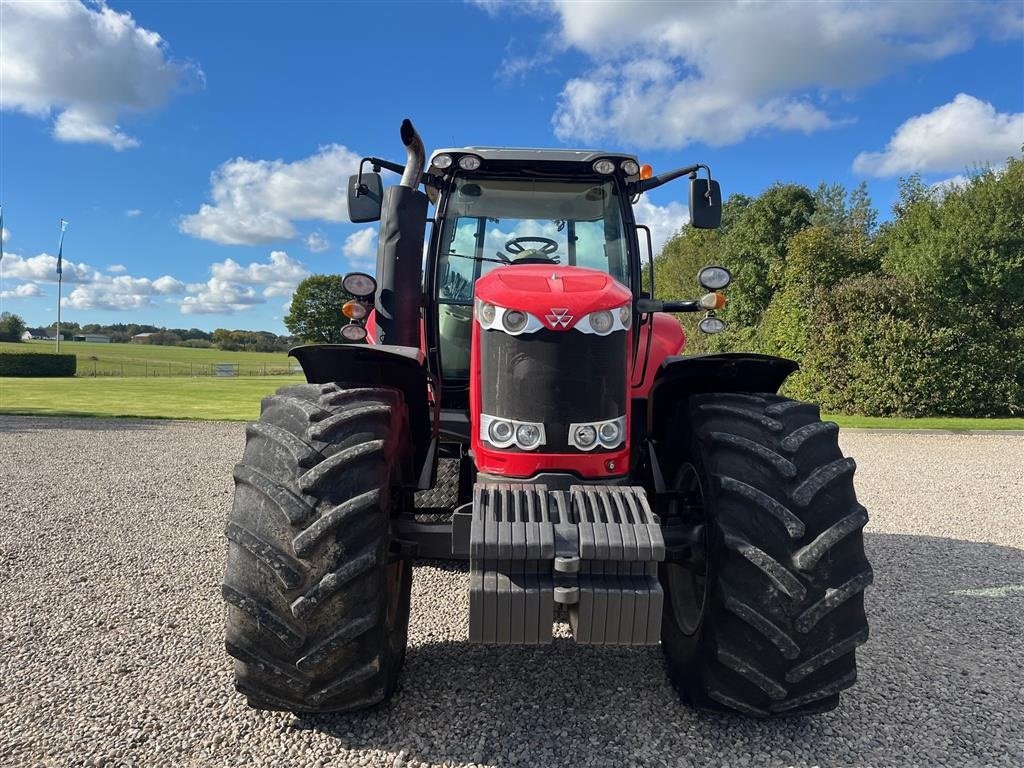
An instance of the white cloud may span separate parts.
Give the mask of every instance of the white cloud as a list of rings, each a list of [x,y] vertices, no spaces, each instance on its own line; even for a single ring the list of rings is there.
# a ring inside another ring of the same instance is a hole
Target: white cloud
[[[155,306],[152,296],[181,293],[184,289],[184,284],[168,275],[153,280],[125,275],[113,276],[98,274],[93,281],[76,286],[67,298],[62,300],[62,305],[82,310],[99,309],[121,311],[140,309]]]
[[[125,216],[132,218],[140,216],[144,212],[140,209],[129,209],[125,211]]]
[[[0,230],[0,244],[6,245],[9,241],[11,236],[10,230],[5,227]]]
[[[156,293],[164,295],[178,294],[184,291],[185,287],[184,283],[168,275],[165,275],[152,282],[153,289]]]
[[[203,204],[197,213],[183,217],[179,224],[180,231],[193,236],[223,244],[263,244],[297,237],[294,221],[315,220],[337,222],[347,220],[347,193],[345,187],[348,176],[356,172],[360,156],[341,145],[329,145],[307,158],[289,163],[282,160],[252,160],[238,158],[225,162],[211,174],[213,204]]]
[[[211,277],[206,283],[190,284],[184,287],[191,295],[186,295],[179,305],[183,314],[230,314],[248,309],[254,305],[265,303],[267,298],[286,296],[290,297],[301,280],[308,276],[309,272],[302,263],[292,259],[284,251],[273,251],[268,263],[253,263],[243,266],[231,259],[211,265]]]
[[[93,110],[77,107],[70,107],[57,116],[54,126],[53,136],[59,140],[70,143],[100,143],[108,145],[119,151],[140,146],[139,141],[120,130],[119,126],[105,124],[103,110]]]
[[[656,0],[614,0],[594,4],[560,0],[551,4],[530,4],[527,10],[554,19],[554,29],[543,40],[589,56],[592,69],[566,82],[552,121],[557,136],[563,140],[593,142],[607,139],[640,146],[677,147],[697,141],[715,145],[731,144],[759,131],[819,131],[846,120],[826,110],[827,94],[861,88],[910,63],[940,59],[970,48],[979,36],[1007,37],[1007,29],[1021,29],[1021,9],[1010,3],[902,2],[877,3],[845,2],[701,2],[667,3]],[[523,7],[496,2],[477,3],[490,13]]]
[[[330,247],[330,241],[319,232],[313,232],[306,237],[304,241],[307,249],[314,253],[321,253],[327,251]]]
[[[180,305],[182,314],[230,314],[248,309],[254,305],[266,302],[252,286],[242,286],[224,281],[217,278],[211,278],[197,295],[185,297]]]
[[[1024,113],[998,113],[993,105],[961,92],[952,101],[924,114],[910,118],[898,127],[882,152],[861,152],[853,162],[854,172],[879,176],[893,176],[907,172],[946,172],[960,170],[972,165],[1000,165],[1010,156],[1019,152],[1024,141]]]
[[[599,142],[613,137],[644,147],[676,147],[700,141],[715,147],[738,143],[749,134],[769,129],[810,133],[832,126],[834,120],[806,99],[780,96],[758,100],[732,93],[705,79],[681,76],[678,71],[656,61],[635,61],[623,67],[605,65],[583,77],[570,80],[562,91],[559,109],[553,119],[556,136],[565,141]]]
[[[14,110],[45,119],[55,111],[54,135],[59,141],[103,143],[120,150],[138,146],[138,140],[123,132],[116,123],[120,114],[151,110],[162,106],[182,83],[202,83],[203,73],[196,65],[170,59],[167,45],[159,34],[138,26],[130,14],[114,11],[101,2],[89,6],[79,2],[4,2],[0,38],[0,66],[5,82],[0,94],[0,109]]]
[[[41,297],[46,295],[36,283],[23,283],[10,290],[0,291],[0,298],[10,299],[11,298],[18,298]]]
[[[637,223],[650,227],[654,255],[657,256],[666,242],[689,222],[689,212],[687,206],[674,201],[665,206],[659,206],[651,203],[644,194],[634,207],[634,216]],[[646,239],[641,232],[640,243],[642,259],[646,260]]]
[[[70,293],[62,301],[62,305],[83,310],[99,309],[116,310],[130,310],[153,306],[152,296],[181,294],[185,288],[183,283],[168,274],[152,280],[144,277],[135,277],[125,274],[127,268],[118,264],[113,265],[103,272],[85,263],[79,263],[63,259],[63,282],[72,285]],[[27,258],[17,254],[4,254],[3,269],[5,277],[36,282],[57,283],[56,257],[44,253]],[[22,284],[17,290],[38,290],[38,285],[29,288]],[[19,294],[25,296],[44,295],[40,293]]]
[[[16,254],[4,254],[3,267],[5,276],[18,279],[57,283],[56,267],[57,263],[57,257],[43,253],[35,256],[26,258]],[[90,266],[84,263],[77,263],[64,258],[62,262],[63,282],[68,283],[79,283],[90,282],[96,279],[100,273]]]
[[[348,236],[342,246],[342,252],[344,256],[348,257],[349,263],[352,267],[372,270],[375,266],[376,260],[376,243],[377,231],[373,228],[364,228]]]

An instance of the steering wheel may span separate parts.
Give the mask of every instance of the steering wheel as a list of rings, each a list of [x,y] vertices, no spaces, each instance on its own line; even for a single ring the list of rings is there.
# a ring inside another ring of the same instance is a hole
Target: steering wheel
[[[541,237],[516,237],[506,242],[505,249],[516,258],[508,260],[508,263],[521,264],[557,264],[559,260],[557,256],[552,255],[558,248],[558,243],[552,239]],[[540,243],[539,248],[528,249],[524,247],[522,243]],[[498,252],[499,257],[504,260],[508,258],[499,252]]]
[[[558,243],[552,239],[541,237],[518,237],[511,239],[505,243],[505,250],[514,255],[522,253],[527,250],[522,244],[525,243],[539,243],[543,246],[533,250],[543,256],[547,256],[558,250]]]

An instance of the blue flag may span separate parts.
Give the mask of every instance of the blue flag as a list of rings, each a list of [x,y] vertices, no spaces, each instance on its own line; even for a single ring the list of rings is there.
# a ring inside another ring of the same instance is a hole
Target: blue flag
[[[61,275],[62,273],[62,250],[64,235],[66,231],[68,222],[64,219],[60,219],[60,237],[57,261],[56,274]]]

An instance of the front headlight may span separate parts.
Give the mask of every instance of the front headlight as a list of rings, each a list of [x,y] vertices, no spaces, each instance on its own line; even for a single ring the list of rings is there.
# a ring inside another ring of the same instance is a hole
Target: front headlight
[[[586,425],[578,426],[574,425],[574,429],[571,432],[572,441],[579,447],[585,450],[589,450],[594,445],[597,438],[597,431],[592,425]]]
[[[494,323],[496,312],[496,306],[487,302],[480,301],[478,304],[478,319],[485,328],[490,326]]]
[[[525,333],[532,333],[542,329],[543,325],[539,319],[524,311],[501,307],[482,300],[477,300],[476,307],[476,318],[483,330],[495,330],[502,331],[511,335],[517,335]]]
[[[575,423],[570,425],[569,432],[569,444],[582,451],[591,451],[599,445],[606,449],[614,449],[625,443],[625,428],[626,416],[613,419],[587,423]]]
[[[525,422],[502,418],[481,413],[480,419],[479,436],[481,440],[496,448],[505,449],[514,446],[526,451],[533,450],[544,444],[546,440],[545,426],[541,423]]]
[[[540,430],[536,424],[528,423],[523,423],[518,426],[516,430],[516,441],[519,446],[524,449],[530,449],[536,446],[539,442],[541,435]]]
[[[521,332],[527,326],[528,317],[526,313],[516,310],[506,310],[503,314],[502,321],[502,325],[507,332],[514,334]]]
[[[611,312],[606,310],[594,312],[589,315],[591,328],[599,335],[603,335],[610,332],[614,323],[614,318]]]
[[[632,320],[632,303],[612,309],[596,310],[583,317],[575,326],[575,330],[585,333],[596,334],[602,336],[618,331],[629,330]]]
[[[628,330],[631,326],[632,318],[632,305],[628,304],[619,309],[619,314],[620,322],[624,328]]]
[[[511,422],[504,420],[496,419],[489,425],[488,434],[494,444],[503,444],[509,442],[513,436],[513,428]]]

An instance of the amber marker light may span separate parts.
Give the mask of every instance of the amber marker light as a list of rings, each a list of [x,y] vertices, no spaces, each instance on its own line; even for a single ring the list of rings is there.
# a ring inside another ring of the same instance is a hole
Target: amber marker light
[[[651,178],[653,175],[653,167],[649,164],[642,164],[640,167],[640,179],[645,180]]]
[[[343,305],[342,312],[345,316],[352,320],[358,321],[364,319],[368,313],[366,306],[362,302],[355,300],[350,300]]]
[[[722,308],[727,304],[727,299],[723,293],[716,291],[716,292],[705,294],[700,300],[700,304],[702,308],[710,310],[717,310]]]

